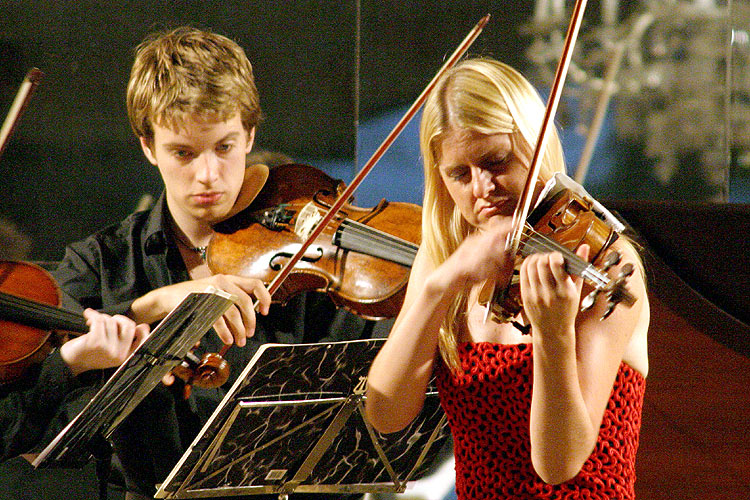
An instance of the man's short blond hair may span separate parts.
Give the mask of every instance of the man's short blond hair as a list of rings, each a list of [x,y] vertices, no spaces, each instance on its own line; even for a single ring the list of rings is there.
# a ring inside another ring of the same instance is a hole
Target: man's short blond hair
[[[188,27],[181,27],[170,31],[151,34],[136,48],[134,61],[127,90],[127,106],[130,123],[136,135],[152,141],[154,132],[152,124],[179,129],[189,116],[199,116],[205,119],[227,120],[239,112],[244,129],[249,132],[261,119],[259,96],[255,85],[252,66],[242,48],[235,42],[221,35]]]

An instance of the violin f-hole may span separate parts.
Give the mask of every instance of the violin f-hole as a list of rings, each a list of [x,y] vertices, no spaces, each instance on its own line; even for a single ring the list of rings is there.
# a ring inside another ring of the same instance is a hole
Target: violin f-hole
[[[283,266],[283,264],[278,262],[278,260],[291,258],[294,254],[290,252],[278,252],[269,260],[269,268],[275,271],[280,270]],[[307,250],[311,250],[315,253],[312,255],[305,253],[300,260],[313,263],[318,261],[323,258],[324,254],[322,247],[316,246]]]

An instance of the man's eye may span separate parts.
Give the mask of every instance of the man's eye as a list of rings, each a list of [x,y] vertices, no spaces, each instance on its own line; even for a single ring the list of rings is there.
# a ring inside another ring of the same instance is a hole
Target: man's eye
[[[233,145],[228,143],[226,144],[222,144],[218,145],[216,149],[217,149],[218,152],[225,152],[223,153],[229,152],[232,148]]]
[[[174,150],[173,152],[174,156],[180,159],[185,159],[189,158],[191,154],[189,151],[185,150]]]

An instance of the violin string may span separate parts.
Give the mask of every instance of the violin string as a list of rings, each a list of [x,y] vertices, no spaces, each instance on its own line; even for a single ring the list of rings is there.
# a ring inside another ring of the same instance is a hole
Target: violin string
[[[530,237],[522,249],[522,253],[530,254],[530,253],[545,251],[549,252],[556,251],[561,252],[566,259],[571,259],[571,264],[575,265],[574,270],[580,272],[588,265],[576,254],[566,247],[554,241],[535,231],[532,230],[524,233]],[[528,252],[523,252],[527,248],[532,251]]]
[[[398,253],[413,260],[417,250],[418,246],[412,243],[361,223],[355,221],[347,220],[342,223],[343,229],[346,233],[360,242],[374,245],[385,251],[389,251]]]
[[[523,233],[530,238],[524,244],[522,252],[527,248],[526,254],[537,252],[549,252],[558,251],[562,253],[571,274],[577,275],[589,280],[599,287],[603,287],[608,284],[609,278],[569,249],[535,230],[527,228]],[[418,246],[389,234],[358,222],[346,219],[342,224],[347,234],[361,242],[373,245],[383,250],[400,253],[413,259],[416,253]]]
[[[389,248],[397,249],[404,252],[416,254],[418,246],[412,243],[385,232],[355,221],[350,220],[346,220],[342,225],[346,226],[347,230],[351,229],[351,233],[361,235],[371,241],[385,245]]]
[[[401,257],[401,261],[412,262],[415,254],[411,249],[400,247],[389,242],[381,240],[374,239],[363,233],[347,233],[350,237],[349,244],[351,244],[351,248],[359,251],[363,251],[374,256],[380,256],[383,258],[396,258]]]
[[[79,329],[83,323],[82,317],[72,312],[66,311],[50,305],[38,302],[11,294],[0,292],[0,305],[6,306],[8,311],[15,311],[26,317],[32,317],[51,322],[64,323],[74,331]]]
[[[552,240],[544,239],[544,236],[538,233],[534,233],[531,238],[525,243],[522,252],[528,254],[536,252],[548,252],[559,251],[563,256],[570,273],[581,276],[586,277],[585,272],[590,266],[577,255],[565,247],[554,242]],[[528,248],[531,251],[525,252],[523,250]],[[543,239],[536,239],[535,236],[542,238]]]
[[[529,247],[532,251],[545,251],[547,252],[558,251],[563,254],[565,261],[570,267],[570,272],[577,275],[590,280],[598,288],[604,288],[609,282],[609,278],[604,274],[600,272],[592,265],[583,260],[574,252],[544,235],[532,229],[526,229],[524,234],[530,237],[524,245],[524,248]]]

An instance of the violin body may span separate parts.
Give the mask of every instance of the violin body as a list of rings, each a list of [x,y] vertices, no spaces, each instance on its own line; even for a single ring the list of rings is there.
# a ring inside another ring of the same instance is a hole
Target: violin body
[[[527,219],[527,223],[533,227],[536,232],[547,236],[568,249],[575,252],[581,244],[588,244],[590,248],[589,261],[595,265],[600,264],[606,251],[618,237],[618,233],[595,214],[590,200],[584,198],[569,190],[562,190],[542,203],[534,209]]]
[[[327,293],[337,305],[367,319],[381,319],[395,316],[402,305],[411,265],[420,241],[421,227],[421,206],[383,200],[374,208],[362,208],[346,204],[312,243],[290,274],[273,295],[274,302],[284,303],[296,294],[306,291],[319,291]],[[214,227],[215,233],[207,249],[207,262],[212,272],[254,277],[268,284],[285,264],[299,249],[316,223],[346,188],[345,184],[310,166],[290,164],[272,168],[265,185],[250,206],[238,214]]]
[[[73,313],[58,309],[61,295],[58,285],[47,271],[31,263],[11,261],[0,261],[0,384],[11,382],[22,378],[28,368],[42,361],[61,340],[53,332],[58,329],[74,332],[85,333],[87,329],[84,318]]]

